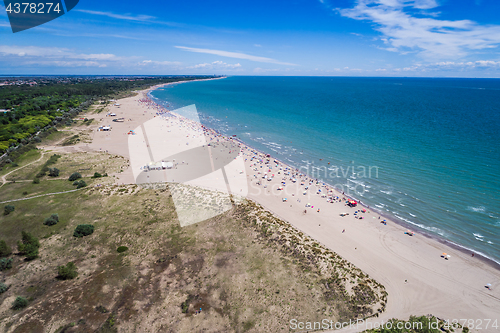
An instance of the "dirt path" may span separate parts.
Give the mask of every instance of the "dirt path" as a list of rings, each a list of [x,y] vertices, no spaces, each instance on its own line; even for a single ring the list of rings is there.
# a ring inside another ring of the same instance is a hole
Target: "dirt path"
[[[44,157],[45,151],[42,151],[41,157],[38,159],[23,166],[13,170],[2,176],[2,183],[0,186],[0,188],[3,187],[6,183],[11,182],[6,180],[6,177],[12,173],[24,168],[30,165],[40,161]]]

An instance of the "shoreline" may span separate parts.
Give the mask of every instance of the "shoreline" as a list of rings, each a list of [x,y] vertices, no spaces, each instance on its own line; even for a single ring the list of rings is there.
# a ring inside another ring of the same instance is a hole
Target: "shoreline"
[[[405,228],[413,231],[418,230],[418,233],[423,235],[428,238],[435,240],[442,244],[458,250],[465,254],[469,254],[473,253],[477,256],[496,269],[500,270],[500,259],[492,258],[478,250],[475,250],[448,239],[440,235],[414,224],[410,223],[390,214],[390,212],[380,211],[377,207],[372,207],[364,203],[354,196],[341,193],[338,189],[334,189],[339,193],[344,196],[357,201],[359,205],[363,206],[364,208],[369,209],[393,223],[395,223]],[[282,164],[291,168],[300,170],[300,168],[273,156],[274,152],[265,152],[252,146],[252,145],[244,141],[238,137],[236,137],[237,141],[246,146],[265,155],[269,154],[273,160],[277,160]],[[151,99],[152,102],[162,107],[163,106],[160,100],[152,96],[150,93],[158,88],[148,89],[147,97]],[[216,131],[220,136],[226,136],[218,130],[211,128],[209,129]],[[331,187],[333,187],[328,181],[320,180]],[[183,81],[174,83],[172,84],[190,82],[193,81]],[[228,78],[226,77],[207,79],[208,80]],[[204,80],[193,80],[196,81],[206,81]],[[313,178],[312,176],[308,175],[308,177]],[[234,140],[235,138],[230,138]]]
[[[492,309],[500,307],[500,292],[498,274],[498,265],[478,254],[473,258],[464,249],[421,232],[412,237],[403,234],[406,228],[401,224],[389,217],[386,225],[379,223],[375,216],[383,216],[370,208],[371,213],[363,214],[365,219],[354,219],[351,212],[359,208],[347,208],[341,200],[328,204],[316,193],[312,193],[306,198],[314,205],[314,209],[306,208],[310,213],[303,214],[302,192],[295,191],[296,195],[287,196],[289,200],[286,204],[282,200],[284,193],[270,188],[278,185],[283,174],[266,183],[269,187],[260,186],[260,193],[248,193],[247,198],[257,203],[289,223],[295,228],[321,243],[384,285],[389,294],[389,299],[386,310],[377,320],[394,318],[405,319],[410,315],[416,315],[432,313],[442,318],[495,318],[499,316]],[[138,101],[143,95],[122,99],[123,107],[116,112],[135,119],[129,123],[113,124],[113,132],[97,132],[95,141],[91,146],[98,150],[103,146],[111,153],[129,157],[125,134],[128,130],[136,128],[146,121],[161,115],[156,108],[149,104],[142,104]],[[258,159],[265,159],[266,154],[248,145],[239,138],[224,136],[212,129],[206,128],[209,132],[205,137],[213,136],[217,139],[230,140],[241,145],[243,149],[240,154],[243,158],[262,156],[254,161],[244,161],[249,187],[256,190],[255,182],[260,178],[253,170],[260,166],[271,167],[276,174],[278,165],[257,164]],[[124,175],[131,170],[130,166],[124,173],[118,175],[116,183],[133,183],[135,178]],[[452,254],[450,261],[439,257],[443,251]],[[290,171],[297,169],[277,159],[284,170],[287,166]],[[483,287],[487,283],[492,283],[494,287],[489,292]],[[297,176],[298,183],[294,185],[287,180],[287,190],[301,182]],[[348,217],[339,217],[339,212],[350,212]],[[311,192],[323,187],[311,184]],[[343,196],[338,190],[332,188],[336,195]],[[155,88],[150,88],[141,92],[146,93]],[[184,146],[187,139],[178,142]],[[321,206],[321,213],[314,211]],[[411,286],[404,281],[409,278]]]

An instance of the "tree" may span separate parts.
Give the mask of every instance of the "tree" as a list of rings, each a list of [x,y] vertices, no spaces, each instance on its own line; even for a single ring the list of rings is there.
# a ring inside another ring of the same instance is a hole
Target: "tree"
[[[40,183],[40,179],[39,178],[35,178],[33,181],[33,184],[39,184]]]
[[[1,271],[13,268],[12,267],[13,258],[12,260],[12,258],[4,258],[0,259],[0,271]]]
[[[80,180],[77,185],[77,189],[82,188],[87,186],[86,182],[84,180]]]
[[[90,178],[99,178],[103,176],[99,173],[97,172],[95,172],[93,176]]]
[[[9,289],[9,288],[10,287],[5,284],[1,282],[0,283],[0,294],[4,293],[5,292]]]
[[[85,224],[81,224],[76,227],[73,236],[76,237],[83,237],[92,234],[94,231],[94,227],[93,225]]]
[[[12,205],[6,205],[4,208],[4,215],[8,215],[15,210],[15,207]]]
[[[58,278],[65,280],[75,278],[78,274],[77,269],[74,263],[72,262],[68,262],[66,266],[62,265],[58,267]]]
[[[68,180],[70,181],[74,181],[78,179],[82,178],[81,174],[77,172],[73,172],[75,173],[71,174]]]
[[[51,177],[58,177],[59,175],[60,170],[56,168],[49,168],[49,174],[47,174]]]
[[[18,310],[23,308],[27,306],[28,305],[28,301],[26,298],[19,296],[18,296],[12,304],[12,309],[14,310]]]
[[[29,233],[22,231],[22,240],[18,242],[18,250],[20,254],[25,255],[28,260],[32,260],[38,257],[38,250],[40,246],[38,238],[37,238],[33,236]]]
[[[11,248],[9,247],[5,241],[6,240],[0,240],[0,257],[4,257],[9,256],[12,252]]]
[[[55,214],[51,214],[51,216],[46,219],[45,218],[44,225],[51,226],[57,224],[59,221],[59,217],[57,213]]]

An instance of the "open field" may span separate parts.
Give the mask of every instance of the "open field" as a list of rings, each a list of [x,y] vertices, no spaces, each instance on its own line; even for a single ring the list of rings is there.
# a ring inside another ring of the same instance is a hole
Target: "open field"
[[[80,191],[14,202],[15,212],[0,217],[1,237],[14,249],[23,229],[40,238],[40,258],[27,262],[15,254],[13,268],[0,273],[0,280],[11,286],[8,291],[0,295],[0,330],[7,332],[188,332],[196,331],[271,332],[288,331],[288,321],[293,318],[321,319],[325,317],[342,320],[375,314],[385,306],[386,296],[383,287],[346,261],[252,202],[241,203],[225,214],[203,222],[183,228],[179,226],[169,189],[144,189],[135,185],[92,187],[105,178],[85,179],[89,186]],[[67,173],[79,169],[85,177],[98,170],[92,166],[121,167],[123,158],[103,153],[75,153],[63,155],[54,165]],[[73,183],[63,179],[57,180],[42,179],[41,183],[19,182],[6,184],[0,195],[0,200],[22,196],[24,190],[31,195],[74,189]],[[57,267],[71,261],[77,265],[79,274],[76,279],[64,281],[56,278]],[[96,230],[92,235],[79,239],[71,236],[77,224],[93,224]],[[19,294],[30,299],[27,309],[15,311],[9,308],[12,302]],[[50,227],[43,224],[44,219],[55,213],[59,215],[59,223]],[[120,254],[115,250],[120,246],[127,246],[128,250]],[[36,170],[41,166],[34,165],[27,167]]]

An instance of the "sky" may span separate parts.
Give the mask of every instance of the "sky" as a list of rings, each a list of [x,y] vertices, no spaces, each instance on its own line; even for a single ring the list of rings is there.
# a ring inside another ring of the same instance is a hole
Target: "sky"
[[[75,75],[171,75],[185,74],[319,76],[371,76],[500,78],[500,0],[258,0],[150,1],[80,0],[77,6],[64,15],[43,25],[15,33],[11,30],[5,7],[0,1],[0,75],[30,74]]]

